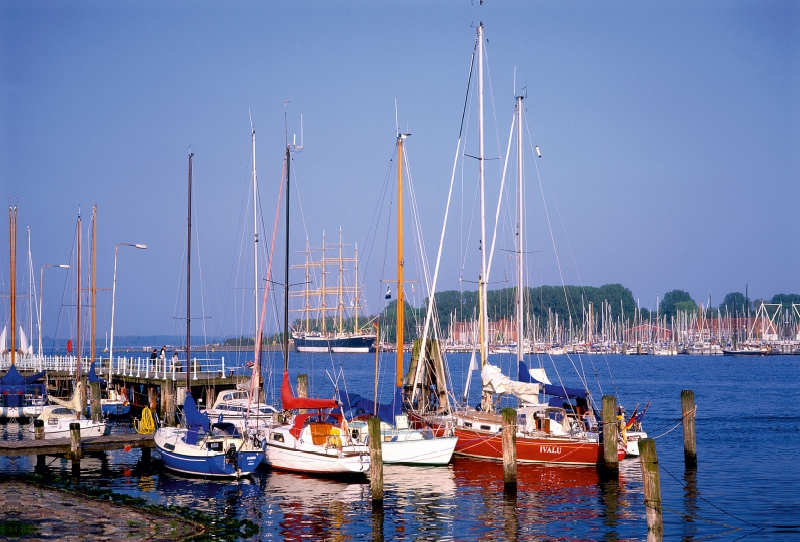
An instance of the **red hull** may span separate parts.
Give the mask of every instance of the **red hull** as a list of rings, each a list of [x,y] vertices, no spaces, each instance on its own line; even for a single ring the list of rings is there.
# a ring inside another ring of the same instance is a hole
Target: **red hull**
[[[516,440],[517,444],[517,462],[550,463],[585,465],[603,464],[604,448],[602,443],[564,438],[540,438],[522,437],[518,435]],[[461,427],[457,427],[455,433],[458,438],[454,453],[461,456],[499,460],[503,460],[502,445],[502,434],[467,430]]]

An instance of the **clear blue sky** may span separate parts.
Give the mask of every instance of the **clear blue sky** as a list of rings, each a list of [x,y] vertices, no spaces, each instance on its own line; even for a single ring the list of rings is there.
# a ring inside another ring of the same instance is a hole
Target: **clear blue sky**
[[[401,130],[412,132],[408,150],[429,257],[435,254],[467,83],[468,67],[478,21],[485,22],[490,74],[487,83],[487,157],[504,150],[513,108],[515,66],[518,87],[526,85],[528,122],[544,155],[540,162],[566,283],[597,286],[616,281],[632,289],[645,307],[655,307],[655,297],[677,287],[717,305],[725,294],[750,284],[751,298],[800,291],[797,206],[800,201],[800,5],[791,1],[628,2],[460,2],[68,2],[6,1],[0,7],[0,193],[19,206],[20,250],[26,246],[25,228],[30,226],[33,266],[37,284],[41,265],[70,262],[79,205],[87,226],[93,203],[98,205],[98,286],[111,288],[115,243],[147,243],[147,251],[120,248],[116,334],[172,334],[184,312],[182,297],[188,147],[194,152],[199,253],[207,321],[214,334],[247,333],[252,326],[245,291],[250,264],[247,205],[250,173],[250,109],[255,126],[262,210],[270,237],[284,149],[284,110],[293,134],[304,119],[304,150],[295,156],[298,188],[293,200],[293,249],[302,249],[306,230],[316,245],[324,228],[332,241],[339,229],[366,254],[367,233],[390,163],[395,141],[395,99]],[[463,197],[457,196],[440,287],[475,289],[460,282],[459,246],[471,221],[477,167],[465,161]],[[528,155],[529,249],[544,251],[531,259],[533,284],[559,284],[532,165]],[[75,301],[62,271],[45,270],[44,333],[66,336],[71,316],[58,305]],[[396,276],[382,261],[383,246],[374,245],[365,290],[373,313],[382,307],[380,279]],[[98,307],[100,337],[110,324],[110,292],[102,292]],[[2,291],[8,292],[8,235],[0,236]],[[496,163],[489,168],[489,214],[493,215],[499,177]],[[477,112],[472,104],[466,153],[476,154]],[[193,270],[198,296],[193,317],[200,317],[200,270]],[[504,255],[495,277],[510,271]],[[27,283],[22,249],[19,281]],[[464,270],[464,279],[476,280],[477,268]],[[3,299],[2,321],[8,319],[8,298]]]

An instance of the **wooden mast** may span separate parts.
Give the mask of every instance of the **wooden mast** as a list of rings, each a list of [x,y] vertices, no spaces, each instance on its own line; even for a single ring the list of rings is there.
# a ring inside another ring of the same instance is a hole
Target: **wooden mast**
[[[190,273],[191,269],[191,231],[192,203],[192,160],[195,153],[189,153],[188,180],[188,201],[187,224],[187,290],[186,294],[187,298],[186,323],[186,391],[187,395],[191,395],[190,380],[190,367],[191,359],[190,355],[191,349],[190,337],[191,311],[190,312],[191,302]]]
[[[77,223],[77,242],[76,261],[77,267],[76,271],[77,283],[77,305],[76,328],[76,340],[75,349],[77,362],[76,373],[76,382],[80,381],[82,369],[81,366],[82,348],[81,337],[81,328],[82,324],[81,320],[82,290],[81,250],[82,232],[82,221],[79,207],[79,213]]]
[[[397,316],[396,320],[397,324],[396,333],[397,339],[396,384],[397,388],[402,388],[404,347],[404,295],[403,286],[404,278],[403,274],[404,268],[403,239],[403,180],[402,176],[403,172],[403,144],[405,139],[409,134],[399,134],[397,139],[398,155],[398,195],[397,214],[398,218],[397,263],[397,299],[396,310]]]

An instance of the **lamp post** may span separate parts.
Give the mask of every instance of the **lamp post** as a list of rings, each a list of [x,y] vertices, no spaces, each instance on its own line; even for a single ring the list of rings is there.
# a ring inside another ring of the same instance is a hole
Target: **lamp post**
[[[43,355],[42,336],[42,310],[43,288],[43,274],[44,268],[58,268],[69,269],[69,265],[65,264],[46,264],[41,267],[40,274],[40,293],[39,300],[38,323],[39,330],[38,337],[38,348],[40,363]]]
[[[141,244],[118,243],[115,248],[114,272],[113,276],[112,295],[112,300],[111,327],[110,334],[111,334],[109,350],[109,365],[108,378],[110,383],[112,377],[113,357],[114,331],[115,298],[118,249],[121,246],[128,246],[140,249],[146,249],[147,245]]]

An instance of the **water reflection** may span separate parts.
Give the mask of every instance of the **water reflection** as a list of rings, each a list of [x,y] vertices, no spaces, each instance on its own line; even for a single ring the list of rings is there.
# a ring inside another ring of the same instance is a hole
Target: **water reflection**
[[[684,503],[685,513],[682,517],[683,540],[687,541],[696,539],[698,533],[698,529],[694,518],[699,514],[698,500],[697,477],[697,471],[696,467],[686,467],[684,474]]]

